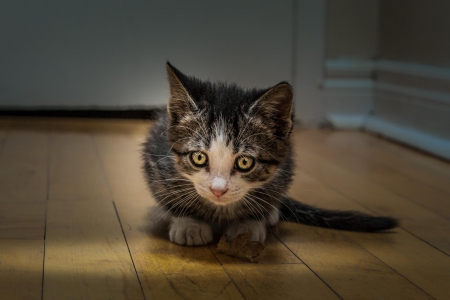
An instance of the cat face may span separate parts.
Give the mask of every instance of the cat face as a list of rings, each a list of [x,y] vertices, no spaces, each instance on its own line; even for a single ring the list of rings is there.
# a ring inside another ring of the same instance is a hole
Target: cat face
[[[215,205],[226,205],[246,198],[250,190],[261,186],[269,181],[286,154],[288,141],[292,126],[292,88],[286,83],[281,83],[267,90],[244,90],[234,85],[214,84],[186,76],[168,64],[167,69],[171,93],[168,109],[170,120],[168,131],[168,139],[173,151],[179,172],[193,183],[198,194]]]

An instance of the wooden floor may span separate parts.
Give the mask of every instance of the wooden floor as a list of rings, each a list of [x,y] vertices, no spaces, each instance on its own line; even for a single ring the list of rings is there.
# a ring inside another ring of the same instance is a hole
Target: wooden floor
[[[139,146],[150,123],[139,121],[54,119],[0,118],[0,299],[7,299],[241,299],[450,299],[450,164],[371,135],[357,132],[294,131],[297,164],[295,180],[290,195],[304,202],[327,208],[356,210],[395,217],[401,220],[401,227],[389,233],[367,234],[336,231],[288,223],[281,223],[269,238],[259,264],[243,262],[217,253],[215,245],[194,248],[177,246],[168,241],[164,223],[151,218],[154,203],[141,176]]]

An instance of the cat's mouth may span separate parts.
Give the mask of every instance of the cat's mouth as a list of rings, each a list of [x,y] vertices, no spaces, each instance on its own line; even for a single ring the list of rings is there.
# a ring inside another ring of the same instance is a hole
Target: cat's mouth
[[[200,195],[204,198],[217,205],[226,205],[236,201],[237,200],[232,197],[230,197],[227,195],[217,196],[212,193],[208,193],[205,195]]]
[[[201,185],[196,184],[195,187],[197,191],[198,194],[202,197],[216,205],[221,205],[219,206],[227,205],[233,202],[235,202],[239,199],[233,195],[232,196],[230,191],[225,191],[219,192],[216,190],[209,188],[209,189]]]

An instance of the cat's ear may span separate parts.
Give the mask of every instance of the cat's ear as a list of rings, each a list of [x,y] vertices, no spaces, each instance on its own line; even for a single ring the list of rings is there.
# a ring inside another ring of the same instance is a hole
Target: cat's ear
[[[187,76],[182,73],[174,67],[167,61],[166,67],[170,89],[170,97],[168,105],[168,110],[169,116],[173,121],[177,121],[183,116],[192,111],[197,111],[197,106],[183,84],[183,80],[184,81],[188,80]]]
[[[286,82],[281,82],[268,90],[250,107],[249,112],[252,115],[259,115],[264,119],[268,121],[271,126],[275,129],[275,134],[281,137],[286,137],[291,133],[293,122],[293,91],[291,86]]]

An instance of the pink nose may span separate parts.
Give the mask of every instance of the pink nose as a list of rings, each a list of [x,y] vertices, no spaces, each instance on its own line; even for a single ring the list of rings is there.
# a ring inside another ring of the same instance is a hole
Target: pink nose
[[[215,196],[220,197],[228,191],[228,189],[227,188],[223,189],[216,189],[210,188],[210,189]]]

